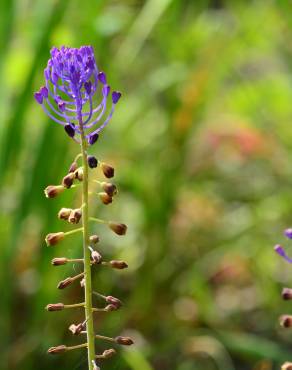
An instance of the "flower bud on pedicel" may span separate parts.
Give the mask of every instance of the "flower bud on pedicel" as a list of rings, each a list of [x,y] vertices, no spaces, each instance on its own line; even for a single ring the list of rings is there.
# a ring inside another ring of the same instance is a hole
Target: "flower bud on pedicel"
[[[68,218],[69,223],[74,224],[78,224],[82,216],[82,214],[81,209],[74,209],[76,210],[71,210],[70,214]]]
[[[117,307],[117,306],[113,304],[110,304],[108,305],[103,309],[107,312],[109,312],[117,310],[119,307]]]
[[[100,240],[99,236],[97,235],[91,235],[89,239],[90,243],[93,244],[97,244]]]
[[[282,298],[285,300],[291,300],[292,298],[292,289],[288,288],[283,288],[282,293]]]
[[[88,139],[88,144],[91,145],[92,145],[98,140],[99,136],[98,134],[93,134],[89,136]]]
[[[98,160],[93,156],[91,155],[87,157],[87,161],[90,168],[96,168],[98,164]]]
[[[62,180],[62,185],[66,188],[70,188],[73,184],[75,176],[74,173],[70,173],[66,175]]]
[[[49,348],[47,352],[49,354],[58,354],[63,353],[67,351],[67,347],[64,345],[60,345],[58,346]]]
[[[81,167],[79,168],[74,172],[75,178],[79,180],[81,183],[83,180],[84,175],[83,172],[83,168]]]
[[[116,260],[111,260],[109,263],[112,268],[119,269],[123,269],[128,268],[128,264],[124,261]]]
[[[292,239],[292,228],[289,228],[284,231],[284,235],[289,239]]]
[[[57,286],[58,289],[63,289],[70,285],[71,285],[74,280],[71,278],[69,277],[65,279],[64,280],[59,282]]]
[[[292,363],[290,362],[286,362],[281,366],[281,370],[292,370]]]
[[[117,298],[112,296],[106,296],[106,299],[105,297],[106,302],[115,306],[118,308],[120,308],[122,306],[122,302]]]
[[[113,231],[118,235],[125,235],[127,231],[127,226],[125,224],[121,223],[109,222],[109,228]]]
[[[44,191],[46,197],[49,198],[54,198],[65,190],[63,186],[57,185],[59,186],[51,185],[47,187],[46,188]]]
[[[132,339],[129,337],[127,337],[119,336],[115,338],[116,343],[123,345],[132,345],[134,343]]]
[[[100,165],[102,170],[105,177],[110,178],[114,177],[114,168],[111,166],[103,162]]]
[[[58,217],[59,219],[68,220],[69,217],[72,210],[73,209],[67,208],[61,208],[61,209],[58,213]]]
[[[292,316],[290,315],[282,315],[279,319],[280,325],[285,328],[290,328],[292,325]]]
[[[102,261],[102,257],[100,253],[96,251],[93,250],[91,253],[91,257],[95,264],[100,264]]]
[[[102,182],[101,185],[102,189],[110,196],[112,197],[113,196],[117,194],[117,189],[116,185],[115,185],[111,183],[106,182]]]
[[[103,351],[102,356],[106,359],[111,357],[115,355],[116,353],[116,351],[115,350],[111,348],[112,349],[108,349],[104,350],[104,353]]]
[[[64,257],[59,257],[61,258],[56,258],[52,259],[51,263],[52,263],[53,266],[58,266],[67,264],[68,260],[68,259]]]
[[[107,205],[111,203],[112,203],[112,197],[110,196],[105,192],[102,192],[98,193],[99,197],[103,204]]]
[[[59,232],[55,233],[51,233],[47,235],[45,239],[47,246],[53,246],[57,244],[64,239],[65,235],[64,232]]]
[[[58,303],[54,304],[49,304],[46,306],[46,310],[51,312],[52,311],[60,311],[64,309],[65,307],[63,303]]]
[[[69,170],[68,172],[71,173],[73,173],[77,170],[78,166],[77,162],[75,161],[70,165]]]
[[[79,335],[84,329],[85,328],[84,323],[80,323],[76,325],[74,324],[70,325],[69,330],[71,331],[73,335]]]

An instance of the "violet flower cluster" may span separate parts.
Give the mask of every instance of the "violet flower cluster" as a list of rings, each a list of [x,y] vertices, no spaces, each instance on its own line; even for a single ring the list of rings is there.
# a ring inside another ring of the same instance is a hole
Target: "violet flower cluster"
[[[292,263],[292,258],[288,256],[284,249],[282,245],[278,244],[274,247],[275,252],[279,255],[286,261],[289,263]],[[280,316],[280,325],[285,328],[291,328],[292,326],[292,315],[287,314]],[[292,289],[290,288],[283,288],[282,291],[282,298],[285,300],[292,300]],[[292,370],[292,362],[286,362],[282,365],[281,370]],[[292,228],[289,228],[284,231],[284,235],[290,240],[292,239]]]
[[[57,123],[63,126],[68,135],[80,143],[80,134],[83,129],[88,143],[90,146],[97,140],[100,132],[109,122],[115,110],[115,106],[118,102],[121,96],[120,92],[114,91],[110,94],[111,89],[107,82],[106,74],[98,69],[95,60],[93,49],[91,46],[83,46],[79,48],[69,48],[63,46],[59,49],[54,46],[51,50],[51,56],[44,71],[45,83],[34,95],[37,102],[42,105],[43,109],[48,116]],[[100,89],[100,101],[96,103],[93,98]],[[110,103],[110,109],[107,108]]]

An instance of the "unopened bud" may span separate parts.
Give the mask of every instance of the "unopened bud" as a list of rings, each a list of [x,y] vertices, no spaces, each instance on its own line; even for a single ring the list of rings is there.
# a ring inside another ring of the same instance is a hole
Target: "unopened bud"
[[[109,228],[113,231],[118,235],[125,235],[127,231],[127,226],[125,224],[121,223],[109,222]]]
[[[73,279],[69,277],[59,282],[59,284],[57,286],[58,289],[63,289],[70,285],[75,280],[71,280]]]
[[[91,253],[91,257],[94,262],[94,263],[99,264],[102,262],[102,257],[100,253],[94,250]]]
[[[116,354],[116,351],[113,349],[106,349],[102,354],[102,356],[106,359],[111,357]]]
[[[54,304],[49,304],[46,306],[46,310],[49,311],[59,311],[63,310],[65,306],[64,305],[63,303],[58,303]]]
[[[74,172],[75,178],[79,180],[79,181],[83,181],[83,176],[84,178],[83,172],[83,168],[81,167],[79,168]]]
[[[283,288],[282,293],[282,298],[285,300],[291,300],[292,298],[292,289],[288,288]]]
[[[81,278],[80,285],[83,289],[85,286],[85,278],[83,278],[82,280]]]
[[[68,220],[70,214],[72,210],[73,209],[67,208],[61,208],[61,209],[58,213],[58,217],[59,219]]]
[[[89,239],[90,243],[93,244],[97,244],[100,240],[99,236],[97,235],[91,235]]]
[[[49,233],[46,237],[45,239],[47,246],[53,246],[57,244],[64,239],[65,235],[64,232],[59,232],[55,233]]]
[[[280,320],[280,325],[285,328],[290,328],[292,325],[292,316],[290,315],[284,315],[280,317],[279,322]]]
[[[49,354],[58,354],[66,352],[67,348],[65,345],[60,345],[58,346],[49,348],[47,352]]]
[[[70,173],[66,175],[62,180],[62,185],[66,188],[70,188],[73,184],[75,175],[73,174],[75,173]]]
[[[72,224],[78,224],[82,216],[82,214],[81,209],[75,209],[71,211],[69,216],[68,221]]]
[[[70,325],[69,329],[72,333],[74,335],[79,335],[81,332],[82,331],[84,330],[84,323],[80,323],[76,325],[74,324]]]
[[[64,187],[60,185],[54,186],[55,185],[51,185],[47,187],[46,187],[44,191],[46,197],[49,198],[54,198],[58,195],[64,191]]]
[[[96,168],[98,164],[98,159],[97,161],[96,157],[92,156],[88,156],[87,159],[88,164],[90,168]]]
[[[112,197],[105,192],[101,192],[97,194],[99,195],[99,197],[103,204],[107,205],[108,204],[112,203]]]
[[[108,305],[103,309],[107,312],[109,312],[117,310],[119,307],[117,307],[117,306],[113,304],[110,304]]]
[[[115,338],[115,342],[122,345],[132,345],[134,343],[132,339],[129,337],[127,337],[119,336]]]
[[[72,173],[73,173],[77,170],[78,166],[77,162],[75,160],[70,166],[69,171],[67,172]]]
[[[107,164],[102,162],[100,165],[103,172],[104,176],[108,178],[112,178],[114,175],[114,168],[111,166]]]
[[[113,196],[117,194],[117,189],[116,185],[115,185],[111,183],[106,182],[102,182],[101,185],[102,189],[110,196],[112,197]]]
[[[51,263],[53,264],[51,265],[58,266],[67,264],[68,260],[68,259],[64,257],[59,257],[61,258],[56,258],[52,259]]]
[[[122,306],[122,302],[117,298],[112,296],[107,296],[105,299],[107,303],[111,304],[117,307],[118,308],[120,308]]]
[[[112,268],[119,269],[124,269],[128,267],[128,265],[125,261],[115,260],[111,260],[109,263]]]
[[[292,363],[290,362],[286,362],[281,366],[281,370],[292,370]]]

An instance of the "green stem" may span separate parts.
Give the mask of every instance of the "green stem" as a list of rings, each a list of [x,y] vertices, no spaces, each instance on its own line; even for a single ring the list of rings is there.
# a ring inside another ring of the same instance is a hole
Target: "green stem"
[[[95,358],[95,338],[93,322],[92,307],[92,290],[91,271],[90,250],[88,249],[89,241],[89,222],[88,199],[88,170],[87,155],[86,151],[87,145],[83,129],[82,118],[80,119],[81,139],[81,150],[83,166],[83,192],[82,201],[83,207],[82,211],[83,233],[83,244],[85,284],[85,312],[87,332],[88,363],[88,369],[93,370],[93,365]]]

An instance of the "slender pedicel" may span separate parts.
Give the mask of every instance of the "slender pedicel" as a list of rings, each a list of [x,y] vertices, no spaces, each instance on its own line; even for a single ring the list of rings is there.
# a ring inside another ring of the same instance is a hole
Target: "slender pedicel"
[[[92,298],[93,294],[91,272],[92,267],[98,269],[100,265],[107,266],[117,269],[125,269],[128,265],[123,261],[103,261],[100,253],[96,250],[96,246],[100,241],[100,237],[90,231],[89,221],[107,225],[116,235],[124,235],[127,230],[126,224],[107,221],[89,215],[89,170],[93,176],[99,166],[104,176],[110,178],[114,176],[114,168],[102,161],[98,160],[95,156],[88,152],[90,147],[98,141],[101,132],[111,119],[117,104],[121,96],[120,92],[111,90],[104,72],[98,70],[91,45],[78,48],[63,47],[51,49],[51,57],[44,71],[45,83],[34,95],[36,100],[42,107],[45,113],[63,129],[63,133],[80,145],[80,152],[75,156],[62,180],[61,184],[48,186],[45,190],[45,197],[54,198],[67,189],[82,187],[82,204],[79,208],[69,207],[62,207],[57,214],[59,219],[75,225],[82,222],[82,227],[67,231],[61,231],[48,234],[45,239],[47,245],[52,246],[56,245],[68,236],[81,232],[83,237],[83,258],[54,257],[51,262],[53,266],[62,266],[71,263],[79,263],[84,270],[77,275],[67,277],[57,285],[58,289],[63,289],[79,279],[84,295],[84,302],[66,305],[62,303],[47,304],[47,311],[60,311],[73,308],[80,308],[84,310],[85,317],[83,322],[70,325],[69,329],[73,335],[86,334],[87,342],[74,346],[61,345],[49,348],[48,353],[53,354],[58,354],[81,348],[87,348],[88,370],[101,370],[96,363],[96,359],[107,359],[116,353],[114,349],[107,349],[101,354],[95,354],[95,340],[102,337],[95,334],[94,330],[93,313],[116,311],[122,304],[118,298],[111,296],[99,295],[104,301],[105,307],[98,308],[92,306]],[[109,182],[92,179],[92,181],[97,182],[101,188],[97,194],[103,204],[110,204],[117,193],[117,189],[115,185]],[[125,337],[110,338],[110,341],[120,344],[128,345],[132,344],[132,339]]]

